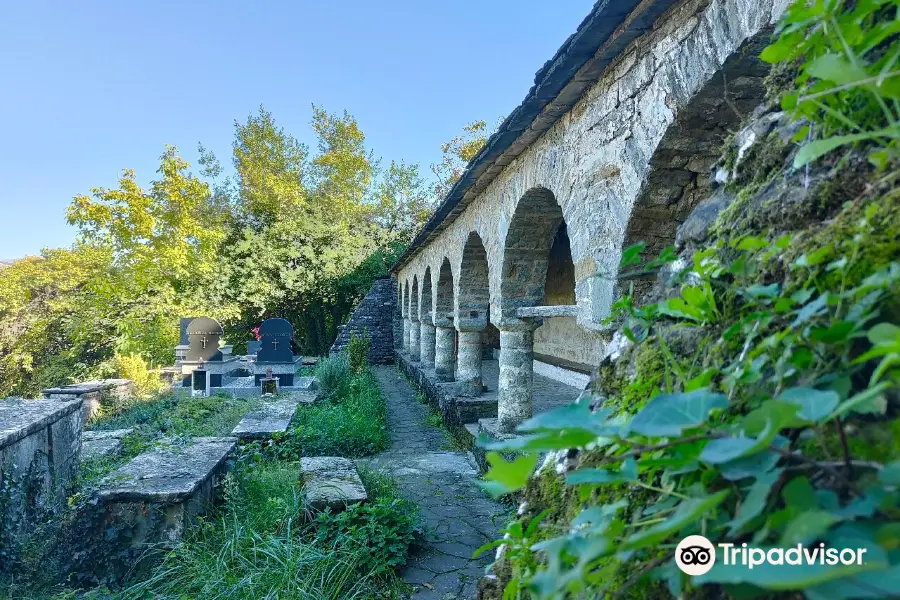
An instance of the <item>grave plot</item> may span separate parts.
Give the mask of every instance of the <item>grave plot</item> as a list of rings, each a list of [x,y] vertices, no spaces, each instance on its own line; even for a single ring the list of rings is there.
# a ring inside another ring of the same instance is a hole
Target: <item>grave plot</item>
[[[311,404],[315,402],[316,398],[314,393],[304,392],[296,392],[275,401],[267,403],[260,409],[247,414],[233,430],[232,435],[243,440],[264,439],[271,438],[274,433],[283,433],[287,431],[299,404]]]
[[[308,501],[314,509],[319,510],[330,508],[334,511],[340,511],[350,505],[366,501],[368,496],[352,460],[340,457],[303,457],[301,461],[301,468],[300,479]]]
[[[132,560],[149,545],[170,546],[179,541],[198,515],[203,514],[213,501],[215,484],[225,471],[227,458],[237,443],[237,438],[204,438],[200,437],[184,446],[162,444],[136,457],[101,481],[98,499],[103,509],[103,531],[114,530],[119,535],[122,555]]]
[[[3,483],[3,496],[0,500],[0,551],[9,551],[19,535],[28,531],[44,512],[54,510],[64,497],[78,460],[81,448],[82,400],[6,400],[0,401],[0,479]]]

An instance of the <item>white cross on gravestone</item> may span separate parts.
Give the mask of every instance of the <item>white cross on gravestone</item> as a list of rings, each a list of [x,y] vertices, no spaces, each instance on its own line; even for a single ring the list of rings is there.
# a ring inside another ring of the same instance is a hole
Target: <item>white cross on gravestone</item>
[[[201,340],[202,347],[204,350],[207,346],[207,338],[204,336]]]
[[[277,340],[273,340],[273,346],[276,351],[279,344],[278,340],[276,339]]]

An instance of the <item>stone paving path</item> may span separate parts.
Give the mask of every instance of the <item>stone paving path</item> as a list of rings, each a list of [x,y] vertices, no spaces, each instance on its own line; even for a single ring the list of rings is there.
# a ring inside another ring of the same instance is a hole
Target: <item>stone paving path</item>
[[[426,545],[415,550],[402,574],[403,579],[413,586],[412,600],[474,600],[477,581],[493,558],[493,552],[488,552],[476,559],[472,559],[473,552],[486,542],[497,539],[499,529],[505,525],[512,513],[511,508],[490,499],[477,485],[478,472],[471,453],[453,450],[451,440],[444,430],[425,424],[430,409],[416,400],[414,391],[393,367],[373,367],[387,397],[391,449],[367,461],[370,465],[391,472],[398,479],[403,495],[419,505],[425,529]]]

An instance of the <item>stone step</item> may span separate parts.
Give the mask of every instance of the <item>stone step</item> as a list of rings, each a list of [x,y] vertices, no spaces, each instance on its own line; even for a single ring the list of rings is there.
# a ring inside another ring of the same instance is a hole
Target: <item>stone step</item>
[[[329,507],[334,511],[344,510],[347,506],[367,501],[367,494],[352,460],[340,457],[302,457],[301,462],[300,481],[308,502],[315,510],[324,510]]]
[[[103,458],[120,454],[123,449],[123,438],[133,432],[133,427],[124,429],[103,431],[84,431],[81,436],[82,448],[81,457],[83,461]]]

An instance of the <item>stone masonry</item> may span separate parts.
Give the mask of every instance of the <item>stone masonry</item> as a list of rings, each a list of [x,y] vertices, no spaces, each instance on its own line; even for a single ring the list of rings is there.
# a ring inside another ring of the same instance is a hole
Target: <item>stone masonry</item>
[[[674,242],[675,232],[708,188],[717,147],[764,96],[763,79],[767,71],[757,57],[788,0],[613,0],[596,4],[579,29],[535,77],[535,87],[475,158],[428,223],[392,269],[400,290],[403,341],[400,350],[408,360],[435,371],[436,378],[479,386],[481,338],[489,323],[500,330],[499,425],[507,433],[531,413],[532,362],[539,340],[541,359],[590,367],[598,365],[608,334],[604,321],[619,291],[615,282],[623,247],[644,240],[653,253]],[[574,294],[556,288],[548,301],[547,278],[557,284],[561,272],[574,273]],[[534,308],[568,301],[575,303],[552,314],[522,317]]]
[[[343,325],[330,351],[333,354],[345,350],[350,342],[351,334],[361,335],[366,331],[370,339],[369,362],[373,364],[391,364],[394,360],[394,315],[396,296],[393,280],[388,278],[377,279],[369,292],[356,308],[347,324]]]

